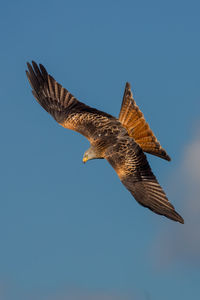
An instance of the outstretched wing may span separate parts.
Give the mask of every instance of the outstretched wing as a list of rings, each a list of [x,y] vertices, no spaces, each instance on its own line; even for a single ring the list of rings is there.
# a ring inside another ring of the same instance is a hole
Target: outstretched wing
[[[169,156],[166,152],[161,146],[159,142],[150,128],[138,106],[137,106],[132,94],[130,84],[126,82],[126,85],[119,117],[119,120],[123,126],[128,130],[129,136],[134,138],[135,141],[139,144],[143,151],[160,157],[169,161],[171,160]]]
[[[175,211],[174,207],[168,200],[163,190],[159,184],[156,178],[152,172],[145,155],[142,150],[132,139],[128,137],[129,138],[121,138],[118,143],[112,147],[108,148],[105,157],[108,161],[113,167],[117,173],[121,181],[139,203],[144,206],[147,207],[154,212],[158,214],[166,216],[168,218],[181,223],[185,223],[184,222],[183,218]]]
[[[96,127],[102,125],[100,124],[114,118],[112,116],[96,109],[92,108],[77,100],[69,91],[64,88],[58,83],[55,80],[51,75],[49,75],[43,65],[40,64],[39,67],[33,60],[32,66],[27,62],[28,70],[26,73],[32,88],[32,92],[34,96],[38,102],[47,112],[51,114],[56,121],[65,128],[74,130],[82,134],[90,140],[96,130]]]

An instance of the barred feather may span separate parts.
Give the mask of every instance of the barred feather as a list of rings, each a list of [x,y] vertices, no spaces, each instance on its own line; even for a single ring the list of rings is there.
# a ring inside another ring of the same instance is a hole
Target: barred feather
[[[169,156],[166,152],[161,146],[159,142],[150,128],[138,106],[137,106],[132,94],[130,84],[126,83],[125,91],[119,116],[119,120],[122,124],[127,130],[130,136],[139,144],[143,151],[160,157],[164,159],[169,161],[171,160]]]

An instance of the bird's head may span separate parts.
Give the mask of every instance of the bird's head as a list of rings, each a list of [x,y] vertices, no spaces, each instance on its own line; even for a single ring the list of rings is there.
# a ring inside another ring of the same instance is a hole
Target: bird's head
[[[90,160],[94,159],[99,158],[94,150],[95,149],[91,146],[87,151],[85,151],[82,161],[85,163],[89,160]]]

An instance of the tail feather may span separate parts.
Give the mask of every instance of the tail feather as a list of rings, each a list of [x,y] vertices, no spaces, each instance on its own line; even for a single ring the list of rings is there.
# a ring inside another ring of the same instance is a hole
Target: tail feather
[[[171,159],[165,150],[161,146],[159,142],[150,128],[138,106],[137,106],[132,94],[130,84],[126,83],[125,91],[119,116],[119,120],[122,124],[127,130],[130,136],[137,142],[144,152],[154,155],[158,156],[166,160],[170,161]]]

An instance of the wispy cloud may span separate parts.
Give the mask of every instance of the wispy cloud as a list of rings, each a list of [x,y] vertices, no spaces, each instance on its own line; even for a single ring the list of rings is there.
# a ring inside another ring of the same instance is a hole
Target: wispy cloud
[[[98,291],[94,292],[84,291],[66,291],[64,292],[47,298],[44,300],[68,300],[66,299],[75,300],[130,300],[137,299],[127,295],[115,293],[103,292]]]
[[[185,221],[185,225],[173,224],[169,223],[156,240],[154,244],[154,252],[157,256],[157,260],[161,263],[168,263],[176,260],[180,260],[184,259],[185,262],[190,263],[200,264],[200,221],[200,134],[198,133],[193,138],[189,144],[184,149],[180,163],[170,179],[169,187],[172,191],[171,195],[178,199],[176,207],[179,212],[178,206],[182,207],[182,211]]]
[[[108,291],[98,290],[80,289],[82,288],[61,287],[55,290],[49,288],[47,289],[35,288],[31,290],[25,290],[20,286],[16,284],[10,282],[0,281],[0,300],[27,300],[25,299],[33,300],[37,299],[38,300],[144,300],[148,299],[145,293],[139,295],[135,295],[131,292]]]

